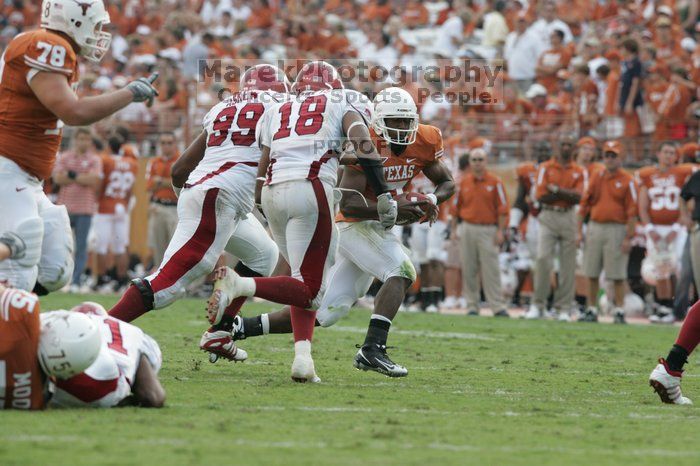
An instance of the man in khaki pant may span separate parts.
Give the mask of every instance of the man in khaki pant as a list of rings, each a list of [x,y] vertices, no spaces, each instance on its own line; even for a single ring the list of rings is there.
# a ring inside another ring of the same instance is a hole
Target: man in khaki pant
[[[562,136],[559,143],[559,149],[552,159],[540,165],[535,182],[535,198],[540,204],[540,212],[538,219],[540,224],[534,276],[534,300],[524,317],[528,319],[535,319],[543,317],[547,299],[550,294],[554,252],[558,251],[559,268],[558,285],[554,293],[554,309],[558,312],[559,320],[569,321],[571,309],[574,305],[576,258],[576,224],[575,207],[580,200],[586,181],[585,169],[573,161],[574,146],[575,142],[571,136]]]
[[[179,157],[174,134],[166,132],[160,135],[159,143],[160,147],[160,155],[149,162],[147,171],[148,175],[147,188],[151,195],[151,204],[149,210],[149,244],[152,250],[154,266],[158,266],[162,261],[164,253],[176,228],[178,219],[177,212],[177,198],[173,190],[170,172],[172,166]]]
[[[496,317],[509,317],[502,292],[498,255],[500,246],[503,243],[508,211],[508,203],[502,180],[486,170],[486,153],[482,148],[470,151],[470,172],[463,175],[460,183],[457,204],[459,224],[457,229],[461,253],[463,289],[466,295],[469,315],[478,315],[480,298],[479,275],[488,303]]]
[[[582,236],[583,220],[590,215],[584,246],[584,273],[589,279],[586,314],[580,320],[592,322],[597,321],[596,303],[598,295],[600,274],[604,269],[606,279],[614,283],[614,305],[613,312],[615,323],[626,323],[623,310],[629,253],[631,246],[631,240],[634,236],[638,210],[637,189],[633,176],[621,168],[621,144],[617,141],[609,141],[602,145],[606,170],[596,172],[591,179],[580,203],[578,227],[579,241]]]

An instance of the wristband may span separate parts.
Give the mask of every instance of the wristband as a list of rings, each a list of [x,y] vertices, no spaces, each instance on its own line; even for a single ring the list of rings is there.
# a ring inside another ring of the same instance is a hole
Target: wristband
[[[425,196],[431,201],[432,204],[437,206],[437,198],[435,194],[434,193],[430,193]]]

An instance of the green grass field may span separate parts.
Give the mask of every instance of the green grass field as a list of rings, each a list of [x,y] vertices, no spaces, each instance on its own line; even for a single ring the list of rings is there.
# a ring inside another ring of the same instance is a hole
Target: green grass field
[[[136,321],[159,342],[165,356],[161,377],[168,394],[167,407],[161,410],[134,409],[51,411],[35,413],[5,412],[0,415],[0,465],[177,465],[181,464],[340,465],[541,465],[700,464],[699,409],[662,405],[646,381],[657,357],[665,353],[675,336],[678,328],[576,324],[401,313],[390,337],[391,355],[410,369],[407,379],[391,379],[351,368],[356,343],[362,342],[369,312],[355,311],[335,328],[316,330],[314,349],[317,372],[324,382],[318,385],[295,384],[288,378],[293,349],[291,336],[270,336],[241,342],[251,358],[243,364],[211,363],[196,345],[205,326],[202,301],[187,300]],[[684,386],[686,395],[700,402],[700,370],[692,360]],[[81,299],[58,294],[42,301],[44,310],[71,306]],[[246,307],[246,315],[271,309],[266,304]],[[114,299],[96,298],[108,306]]]

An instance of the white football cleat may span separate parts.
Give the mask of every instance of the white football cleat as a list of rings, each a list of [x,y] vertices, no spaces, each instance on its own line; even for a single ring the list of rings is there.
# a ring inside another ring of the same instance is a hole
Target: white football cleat
[[[669,369],[666,361],[660,357],[659,363],[652,372],[649,379],[649,383],[654,389],[659,396],[662,402],[671,404],[688,405],[693,405],[692,401],[682,395],[680,386],[682,374],[682,371],[673,371]]]
[[[248,357],[246,351],[237,347],[234,342],[231,333],[224,330],[205,331],[200,340],[200,349],[210,353],[209,361],[213,363],[217,361],[220,357],[236,362],[245,361]]]
[[[211,325],[217,325],[221,320],[226,309],[234,299],[242,295],[239,284],[240,276],[232,269],[228,267],[221,267],[215,271],[215,279],[214,288],[210,297],[207,302],[207,319]]]
[[[523,318],[530,320],[538,319],[542,318],[542,314],[540,310],[536,305],[532,304],[528,307],[528,311],[524,314]]]
[[[311,356],[311,342],[308,340],[303,340],[295,342],[295,356],[291,370],[291,377],[293,381],[301,383],[311,382],[312,383],[318,383],[322,381],[316,374],[313,360]]]
[[[649,315],[649,319],[650,323],[661,324],[671,324],[675,323],[675,317],[673,313],[672,309],[665,306],[659,306],[656,313],[650,316]]]
[[[571,321],[571,317],[569,312],[565,311],[562,311],[558,313],[558,315],[557,320],[561,322],[569,322]]]
[[[293,381],[301,383],[311,382],[312,383],[320,383],[321,379],[316,375],[313,359],[307,355],[296,355],[293,362],[291,370],[291,377]]]

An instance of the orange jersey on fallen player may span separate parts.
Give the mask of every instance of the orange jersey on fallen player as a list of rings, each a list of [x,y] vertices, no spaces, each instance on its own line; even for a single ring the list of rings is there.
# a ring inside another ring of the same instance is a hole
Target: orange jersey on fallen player
[[[118,205],[122,205],[125,210],[128,206],[138,169],[138,164],[136,160],[131,157],[111,155],[103,155],[103,179],[102,190],[99,201],[98,212],[102,214],[114,214]]]
[[[409,183],[426,167],[443,156],[442,134],[435,126],[419,124],[415,142],[406,148],[402,154],[397,156],[392,153],[388,143],[382,137],[375,134],[374,130],[370,130],[372,138],[384,166],[384,176],[393,196],[401,194]],[[357,222],[362,219],[345,217],[341,211],[336,217],[336,222]],[[367,199],[376,200],[377,198],[371,188],[367,186],[363,194]],[[363,170],[359,165],[345,166],[345,170]]]
[[[694,170],[692,165],[688,164],[684,164],[674,166],[663,172],[656,166],[650,166],[640,169],[637,173],[637,181],[640,187],[646,187],[649,200],[649,205],[648,210],[651,224],[660,225],[671,225],[678,221],[680,213],[680,191],[685,182]]]
[[[51,175],[62,136],[62,122],[38,100],[28,83],[39,71],[63,74],[73,87],[78,81],[78,66],[76,54],[68,40],[58,34],[41,29],[19,34],[11,41],[0,60],[0,155],[13,161],[28,173],[42,180],[47,178]]]
[[[39,364],[37,356],[40,332],[40,308],[38,296],[21,290],[7,288],[0,295],[0,409],[42,409],[45,403],[44,392],[45,380]]]

